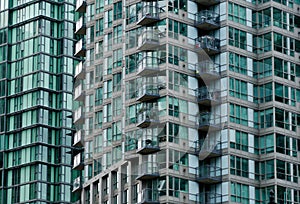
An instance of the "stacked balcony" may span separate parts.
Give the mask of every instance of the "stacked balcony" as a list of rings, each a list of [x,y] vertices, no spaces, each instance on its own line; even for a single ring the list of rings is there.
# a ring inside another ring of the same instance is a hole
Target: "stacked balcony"
[[[85,77],[84,66],[82,61],[81,61],[76,65],[75,70],[75,74],[74,78],[76,79],[79,79],[83,80]]]
[[[221,142],[219,141],[210,140],[210,139],[208,136],[207,139],[203,139],[195,142],[195,151],[199,158],[210,158],[217,157],[222,155],[222,151]]]
[[[74,56],[77,57],[85,57],[86,55],[86,49],[84,44],[84,40],[82,39],[81,39],[76,43],[75,48],[75,52]]]
[[[78,170],[83,170],[84,166],[84,162],[83,162],[84,160],[83,155],[82,153],[78,153],[78,154],[74,156],[73,169]]]
[[[80,192],[82,188],[82,185],[83,181],[81,176],[80,176],[76,178],[75,178],[73,182],[73,188],[72,193]]]
[[[220,78],[220,67],[219,65],[212,62],[213,61],[206,60],[201,62],[200,62],[195,65],[195,69],[196,77],[205,80],[210,81],[215,80]]]
[[[74,135],[74,139],[73,146],[76,147],[83,147],[83,139],[84,131],[82,130],[77,131]]]
[[[84,21],[84,17],[82,15],[82,18],[81,16],[77,22],[76,21],[75,34],[84,35],[86,34],[86,26]]]
[[[159,92],[159,88],[157,84],[153,84],[153,83],[148,84],[146,83],[139,87],[138,86],[137,95],[137,99],[135,100],[143,102],[152,100],[156,99],[160,97]]]
[[[212,112],[201,112],[198,119],[198,129],[202,131],[214,131],[221,130],[221,117],[219,115],[211,113]]]
[[[196,27],[203,30],[210,30],[217,29],[220,25],[220,18],[218,14],[213,12],[214,11],[207,10],[203,10],[195,14],[195,21],[194,23],[195,27]]]
[[[138,171],[137,178],[135,179],[140,180],[148,180],[155,179],[159,177],[158,167],[158,163],[154,162],[143,162],[142,164],[138,166]]]
[[[205,35],[207,36],[202,36],[195,39],[195,51],[201,54],[203,52],[201,51],[205,51],[208,55],[214,55],[218,53],[220,53],[220,40],[215,38],[211,36]]]
[[[145,76],[156,76],[162,74],[161,70],[160,69],[160,65],[166,62],[157,57],[145,56],[145,57],[141,59],[138,63],[137,71],[137,75],[144,77]]]
[[[157,204],[161,203],[159,201],[159,191],[155,189],[149,189],[147,188],[142,190],[142,198],[140,203],[143,204]]]
[[[143,110],[138,113],[137,120],[137,127],[144,128],[149,127],[151,125],[155,125],[159,124],[159,119],[158,110],[154,108],[153,109],[147,110]]]
[[[199,183],[206,184],[213,184],[220,183],[222,180],[221,173],[221,168],[213,165],[204,165],[199,167],[198,172],[196,179]]]
[[[80,107],[74,111],[73,116],[73,121],[75,125],[83,124],[84,122],[84,112],[83,107]]]
[[[220,3],[220,0],[192,0],[195,2],[202,5],[207,6],[212,6],[217,4]]]
[[[201,87],[195,90],[195,94],[197,98],[198,104],[200,105],[211,106],[209,105],[213,106],[217,105],[221,103],[221,92],[218,90],[213,90],[209,91],[207,87]]]
[[[159,145],[158,137],[156,136],[151,135],[153,134],[148,135],[147,132],[148,131],[143,131],[142,130],[141,135],[138,136],[137,147],[137,153],[144,155],[149,154],[151,154],[159,151],[160,150]]]
[[[200,193],[198,197],[199,197],[197,203],[200,204],[213,204],[222,203],[222,194],[221,194],[214,192],[202,192],[204,193]]]
[[[160,9],[158,6],[152,5],[144,5],[141,10],[138,14],[138,19],[137,24],[143,26],[155,23],[159,21],[160,19],[159,15]]]
[[[78,12],[82,13],[86,12],[86,8],[87,4],[86,5],[86,0],[77,0],[76,2],[76,6],[75,11]]]
[[[80,84],[75,88],[74,93],[74,100],[78,101],[82,101],[83,103],[85,95],[84,92],[83,86],[84,85]]]
[[[145,28],[142,32],[140,36],[139,34],[138,41],[138,45],[137,49],[141,51],[149,51],[154,50],[158,48],[160,44],[159,40],[162,36],[162,35],[157,28],[156,28],[148,27],[150,28]]]

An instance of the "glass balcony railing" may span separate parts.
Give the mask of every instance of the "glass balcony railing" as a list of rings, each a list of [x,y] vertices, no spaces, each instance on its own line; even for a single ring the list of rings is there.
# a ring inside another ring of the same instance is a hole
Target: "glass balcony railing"
[[[143,26],[147,25],[152,24],[160,20],[159,15],[161,9],[157,6],[151,5],[144,5],[138,14],[138,19],[137,24],[139,25],[143,25]]]
[[[151,100],[156,99],[160,97],[159,94],[159,87],[158,85],[154,83],[149,83],[151,84],[144,84],[140,86],[136,87],[138,88],[137,93],[137,100],[142,102]]]
[[[73,182],[73,190],[72,191],[73,193],[78,191],[81,190],[83,182],[82,178],[80,176],[76,178],[75,178]]]
[[[85,75],[84,69],[83,67],[83,63],[82,61],[78,63],[75,68],[75,73],[74,77],[77,79],[84,79]]]
[[[137,153],[144,154],[151,154],[159,151],[160,150],[159,145],[158,136],[155,136],[151,134],[147,134],[149,133],[146,131],[142,131],[137,134],[139,134],[137,138]]]
[[[199,183],[208,184],[213,184],[218,183],[222,181],[221,173],[222,169],[219,167],[212,165],[202,165],[204,166],[199,166],[198,171],[196,177],[196,178]]]
[[[201,52],[203,50],[209,55],[211,55],[216,54],[220,52],[220,40],[215,38],[211,36],[202,36],[200,37],[195,39],[195,48],[197,52]]]
[[[160,59],[162,58],[156,57],[147,56],[143,58],[138,62],[137,69],[137,74],[141,76],[153,76],[162,74],[160,69],[160,65],[166,63],[165,59]]]
[[[198,204],[215,204],[222,203],[222,194],[221,194],[214,192],[202,192],[204,193],[200,193],[198,197]]]
[[[151,125],[155,125],[159,123],[159,114],[157,108],[154,108],[150,110],[143,110],[142,112],[138,113],[137,118],[137,127],[143,128],[147,127]]]
[[[195,90],[195,94],[197,98],[198,103],[202,105],[207,105],[207,106],[219,104],[221,101],[221,94],[219,90],[212,90],[210,91],[206,88],[208,87],[201,87]]]
[[[80,84],[75,88],[74,93],[74,100],[79,101],[84,101],[84,89],[82,84]]]
[[[83,130],[81,130],[77,131],[74,135],[74,139],[73,146],[78,147],[82,147],[83,145],[83,134],[84,134]]]
[[[196,76],[203,79],[204,80],[209,80],[207,81],[215,80],[220,78],[220,66],[211,61],[207,60],[200,62],[196,64],[195,63],[195,68]]]
[[[81,12],[82,13],[86,11],[86,0],[77,0],[76,3],[76,7],[75,11],[77,12]]]
[[[84,22],[84,18],[83,16],[76,22],[75,33],[76,34],[78,34],[85,35],[86,31],[85,20]]]
[[[75,48],[75,54],[73,54],[77,57],[85,57],[86,53],[85,44],[84,46],[84,41],[85,40],[81,39],[76,43]]]
[[[82,107],[80,107],[74,111],[73,116],[73,122],[76,124],[83,124],[84,120],[84,112]]]
[[[152,189],[146,188],[148,189],[143,189],[142,192],[142,196],[141,203],[144,204],[159,204],[159,191],[156,189]]]
[[[84,162],[82,161],[84,161],[83,154],[79,153],[78,154],[74,156],[73,169],[80,170],[82,170],[84,166]]]
[[[210,140],[210,139],[208,136],[207,139],[202,139],[195,142],[195,151],[198,155],[199,153],[199,158],[208,158],[217,157],[222,155],[222,148],[221,143],[220,141]]]
[[[208,112],[204,112],[199,115],[198,124],[199,124],[198,128],[199,130],[208,131],[220,130],[221,128],[221,119],[219,115]]]
[[[159,48],[160,44],[160,39],[166,36],[162,33],[156,28],[149,27],[151,28],[144,29],[141,34],[138,38],[138,45],[137,49],[143,51],[150,51]]]
[[[158,167],[158,163],[156,162],[145,162],[138,166],[138,171],[137,178],[135,179],[140,180],[147,180],[154,179],[158,177],[159,177]]]
[[[219,14],[212,12],[214,11],[206,10],[199,11],[201,12],[195,14],[195,26],[201,29],[206,30],[210,30],[218,28],[219,26],[220,17]]]

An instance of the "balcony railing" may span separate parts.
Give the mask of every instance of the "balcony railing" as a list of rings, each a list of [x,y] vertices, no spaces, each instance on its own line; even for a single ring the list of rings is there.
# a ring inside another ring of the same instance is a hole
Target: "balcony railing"
[[[76,7],[75,11],[77,12],[81,12],[82,13],[86,11],[86,0],[77,0],[76,3]]]
[[[222,169],[213,165],[203,165],[198,168],[198,173],[196,176],[196,178],[199,183],[206,184],[213,184],[218,183],[222,181],[221,173]]]
[[[84,41],[85,40],[81,39],[76,43],[75,48],[75,54],[73,54],[77,57],[85,57],[86,53],[85,44],[84,46]]]
[[[84,79],[85,75],[85,72],[83,67],[83,63],[82,61],[78,63],[75,68],[75,76],[73,76],[77,79]]]
[[[83,130],[81,130],[77,131],[74,135],[74,139],[73,146],[78,147],[83,147],[83,134],[84,134]]]
[[[82,187],[83,181],[80,175],[79,177],[75,178],[73,182],[73,190],[72,191],[73,193],[78,192],[80,191]]]
[[[200,37],[195,39],[195,47],[196,51],[201,53],[203,49],[208,55],[212,55],[216,54],[220,52],[220,40],[215,38],[211,36],[202,36]]]
[[[159,12],[162,10],[157,6],[151,5],[144,5],[141,10],[138,14],[138,19],[137,24],[139,25],[143,25],[143,26],[147,25],[152,24],[160,20],[159,16]]]
[[[138,41],[138,45],[137,49],[143,51],[147,51],[154,50],[158,48],[159,48],[160,43],[159,39],[160,40],[164,35],[156,28],[149,27],[151,28],[144,29],[140,36],[139,34]]]
[[[137,153],[144,154],[151,154],[159,151],[160,149],[159,147],[158,136],[155,136],[151,134],[147,134],[147,133],[146,129],[145,131],[141,131],[138,136],[137,149]]]
[[[84,161],[83,155],[82,153],[78,153],[78,154],[74,156],[73,169],[80,170],[82,170],[84,166],[84,164],[83,159]]]
[[[221,128],[221,117],[219,115],[208,112],[204,112],[199,115],[198,124],[199,124],[198,129],[204,131],[211,131],[220,130]]]
[[[140,180],[145,180],[154,179],[158,177],[159,177],[158,167],[158,163],[156,162],[145,162],[138,166],[138,171],[137,178],[135,179]]]
[[[77,86],[74,91],[74,100],[79,101],[84,101],[84,92],[83,85],[81,84]]]
[[[195,63],[195,68],[196,76],[201,79],[209,81],[219,79],[220,77],[220,66],[211,61],[207,60],[200,62],[196,64]]]
[[[73,116],[73,120],[75,124],[83,124],[84,120],[84,112],[82,107],[79,107],[78,109],[74,111]]]
[[[84,17],[82,16],[76,23],[75,35],[76,34],[78,34],[85,35],[86,31],[85,20],[84,22]]]
[[[154,108],[150,110],[145,110],[139,113],[138,112],[137,121],[137,127],[139,127],[143,128],[147,127],[151,125],[157,125],[159,122],[159,117],[158,110],[155,108]]]
[[[199,158],[208,158],[217,157],[222,155],[222,148],[221,143],[220,141],[210,140],[210,139],[208,136],[207,139],[202,139],[195,142],[195,150],[196,154],[199,154]]]
[[[201,204],[215,204],[222,203],[222,194],[221,194],[214,192],[202,192],[204,193],[200,193],[198,199],[198,203]]]
[[[147,57],[142,58],[138,63],[137,74],[141,76],[150,76],[161,75],[162,73],[160,69],[160,65],[165,63],[166,62],[165,59],[161,59],[157,57],[145,56]]]
[[[214,11],[207,10],[203,10],[196,14],[195,15],[195,26],[201,29],[206,30],[210,30],[218,28],[219,26],[220,17],[219,14],[212,12]]]
[[[159,98],[159,86],[156,84],[150,83],[152,84],[143,84],[142,86],[136,87],[138,88],[137,93],[137,100],[140,101],[147,101]]]
[[[221,92],[218,90],[212,90],[210,91],[206,88],[208,87],[201,87],[195,90],[195,94],[197,98],[198,103],[202,105],[206,105],[208,106],[213,105],[220,104],[221,100]]]
[[[156,189],[150,189],[146,188],[148,189],[143,189],[142,192],[141,204],[159,204],[159,191]]]

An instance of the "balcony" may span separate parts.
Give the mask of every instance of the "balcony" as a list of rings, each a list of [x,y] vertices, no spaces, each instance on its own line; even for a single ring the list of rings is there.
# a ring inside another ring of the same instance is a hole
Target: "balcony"
[[[155,29],[154,30],[151,26],[150,28],[144,29],[140,36],[139,34],[138,41],[138,45],[137,49],[141,51],[149,51],[154,50],[158,48],[159,48],[159,40],[162,36],[162,35],[157,28]]]
[[[84,45],[84,41],[85,40],[81,39],[76,43],[75,48],[75,52],[74,56],[77,57],[85,57],[86,53],[86,50]]]
[[[83,86],[84,85],[80,84],[75,88],[74,93],[74,100],[79,101],[84,101],[85,96],[83,88]]]
[[[87,3],[86,5],[86,0],[77,0],[76,2],[76,6],[75,11],[77,12],[81,12],[82,13],[86,12],[86,7]]]
[[[147,56],[143,58],[138,62],[137,73],[137,75],[144,77],[146,76],[150,77],[151,76],[157,76],[162,74],[163,72],[160,71],[160,65],[166,62],[164,61],[166,60],[161,59],[157,57],[153,57]]]
[[[203,159],[207,158],[211,158],[221,156],[222,154],[222,148],[221,143],[220,141],[210,140],[210,139],[208,136],[207,139],[203,139],[195,142],[195,150],[196,154],[198,154],[199,159],[203,160]]]
[[[154,136],[150,134],[149,133],[148,135],[146,130],[141,132],[141,135],[138,136],[137,147],[137,153],[144,155],[149,154],[151,154],[160,151],[158,139],[158,136]]]
[[[216,54],[220,52],[220,40],[215,38],[211,36],[201,36],[203,37],[196,38],[195,41],[195,51],[199,53],[200,55],[202,52],[203,49],[208,55],[212,55]]]
[[[83,130],[81,130],[77,131],[74,135],[74,139],[73,146],[76,147],[83,147],[83,142],[84,144],[83,138],[83,134],[84,134]]]
[[[155,125],[159,124],[159,119],[158,110],[155,108],[154,108],[150,110],[145,110],[139,113],[138,112],[137,121],[137,127],[144,128],[149,127],[151,125]]]
[[[157,204],[161,203],[159,201],[159,194],[158,190],[152,189],[150,189],[146,188],[148,189],[143,189],[142,192],[142,196],[140,204]]]
[[[156,6],[150,5],[144,5],[141,10],[138,14],[138,19],[137,24],[140,25],[144,26],[147,25],[152,24],[159,21],[160,20],[159,16],[160,8]]]
[[[75,68],[75,73],[74,77],[75,79],[79,79],[83,80],[85,78],[85,74],[83,66],[83,62],[82,61],[78,63]]]
[[[198,129],[202,131],[214,131],[221,130],[221,119],[219,115],[213,114],[209,112],[205,112],[200,114],[198,122]]]
[[[86,27],[83,15],[76,23],[75,32],[75,34],[85,35],[86,33]]]
[[[73,122],[76,124],[74,125],[79,124],[83,124],[84,122],[84,112],[82,107],[79,107],[78,109],[74,111],[73,116]]]
[[[137,99],[135,100],[143,102],[156,99],[160,97],[159,92],[159,86],[156,84],[143,84],[142,86],[138,87],[137,94]]]
[[[83,182],[81,177],[80,176],[76,178],[75,178],[73,182],[73,188],[72,193],[81,192]]]
[[[220,183],[222,180],[221,173],[221,168],[213,165],[203,165],[205,166],[200,166],[198,169],[198,171],[196,176],[196,180],[200,183],[205,184],[213,184]]]
[[[213,12],[214,11],[207,10],[203,10],[198,13],[195,14],[195,20],[194,25],[198,28],[204,30],[210,30],[217,29],[220,25],[220,18],[218,14]]]
[[[210,81],[220,79],[220,66],[212,62],[212,61],[207,60],[196,64],[195,67],[196,77],[203,79],[205,81]]]
[[[195,94],[197,98],[198,103],[199,105],[212,106],[216,105],[221,103],[221,94],[219,90],[212,90],[210,91],[206,88],[208,87],[201,87],[195,90]]]
[[[158,163],[154,162],[143,162],[142,164],[138,166],[138,171],[137,178],[135,179],[140,180],[149,180],[154,179],[159,177],[158,167]]]
[[[192,0],[195,2],[201,5],[206,6],[206,7],[215,5],[221,2],[219,1],[221,0]]]
[[[84,164],[83,159],[84,161],[83,155],[82,153],[78,153],[78,154],[74,156],[73,169],[78,170],[83,170],[84,166]]]
[[[222,194],[221,194],[214,192],[202,192],[204,193],[200,193],[198,197],[198,204],[213,204],[222,203]]]

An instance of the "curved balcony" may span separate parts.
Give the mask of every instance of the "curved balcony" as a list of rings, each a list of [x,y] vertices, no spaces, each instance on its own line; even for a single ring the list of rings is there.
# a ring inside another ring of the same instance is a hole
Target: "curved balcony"
[[[199,115],[198,124],[198,129],[202,131],[212,131],[221,130],[221,119],[219,115],[208,112],[204,112]]]
[[[218,90],[212,90],[210,91],[206,88],[208,87],[201,87],[195,90],[195,94],[197,98],[198,104],[208,106],[213,106],[221,103],[221,92]]]
[[[83,15],[76,23],[75,32],[75,34],[85,35],[86,33],[86,27]]]
[[[151,189],[145,188],[147,189],[143,189],[142,192],[141,204],[157,204],[161,203],[159,201],[159,191],[155,189]]]
[[[74,93],[74,100],[78,101],[82,101],[83,102],[85,98],[84,89],[82,84],[80,84],[75,88]]]
[[[84,166],[84,162],[83,162],[84,160],[83,155],[82,153],[78,153],[78,154],[74,156],[73,169],[78,170],[83,170]]]
[[[142,76],[155,76],[160,75],[164,72],[161,72],[160,67],[161,64],[165,63],[165,60],[163,60],[157,57],[146,56],[138,62],[137,69],[137,75]]]
[[[158,163],[154,162],[143,162],[142,164],[138,166],[138,171],[137,178],[135,179],[140,180],[149,180],[154,179],[159,177],[158,167]]]
[[[212,62],[213,61],[205,60],[207,61],[203,61],[196,64],[195,67],[196,77],[209,81],[220,79],[221,75],[220,74],[220,67],[219,65]]]
[[[137,121],[137,127],[144,128],[149,127],[151,125],[155,125],[159,124],[160,121],[159,120],[158,110],[154,108],[151,110],[145,110],[139,113],[138,112]]]
[[[78,63],[75,68],[75,73],[74,77],[75,79],[79,79],[83,80],[85,77],[85,72],[83,67],[83,63],[82,61]]]
[[[159,145],[158,136],[154,136],[151,134],[147,134],[147,131],[145,130],[140,132],[140,135],[138,135],[137,144],[137,153],[145,155],[147,154],[151,154],[160,151]]]
[[[160,44],[159,39],[164,36],[162,35],[164,34],[160,33],[158,29],[154,29],[150,27],[151,28],[144,29],[140,36],[139,34],[138,41],[138,45],[137,49],[143,51],[149,51],[154,50],[159,48]]]
[[[83,147],[83,143],[84,143],[83,139],[84,131],[82,130],[77,131],[74,135],[74,139],[73,146],[78,147]]]
[[[210,30],[217,29],[220,25],[220,18],[219,14],[212,12],[214,11],[207,10],[203,10],[198,13],[195,14],[195,20],[194,25],[198,28],[204,30]]]
[[[219,53],[220,51],[220,40],[215,38],[211,36],[202,36],[200,37],[195,39],[195,51],[201,54],[203,49],[208,55],[213,55]]]
[[[221,156],[222,154],[221,142],[219,141],[211,141],[208,137],[207,140],[203,139],[195,142],[195,151],[199,156],[199,158],[211,158]]]
[[[220,183],[222,180],[221,172],[221,168],[213,165],[203,165],[205,166],[200,166],[198,169],[197,176],[196,174],[196,179],[199,183],[206,184],[213,184]]]
[[[160,20],[159,16],[160,8],[158,6],[150,5],[144,5],[141,10],[138,14],[138,19],[137,24],[140,25],[144,26],[147,25],[152,24],[159,21]]]
[[[76,178],[75,178],[73,182],[73,186],[72,193],[81,192],[83,181],[81,176],[80,176]]]
[[[84,112],[82,107],[79,107],[78,109],[73,112],[73,121],[75,125],[78,124],[83,124],[84,122]]]
[[[82,39],[81,39],[76,43],[75,48],[75,52],[74,56],[77,57],[85,57],[86,55],[86,49],[84,44],[84,40]]]
[[[159,88],[157,84],[143,84],[142,86],[136,87],[138,88],[137,93],[137,99],[135,100],[143,102],[156,99],[160,97],[159,92]]]
[[[207,6],[212,6],[217,4],[220,3],[220,0],[192,0],[195,2],[202,5]]]
[[[75,11],[77,12],[81,12],[82,13],[86,12],[86,7],[87,3],[86,5],[86,0],[77,0],[76,2],[76,6]]]

